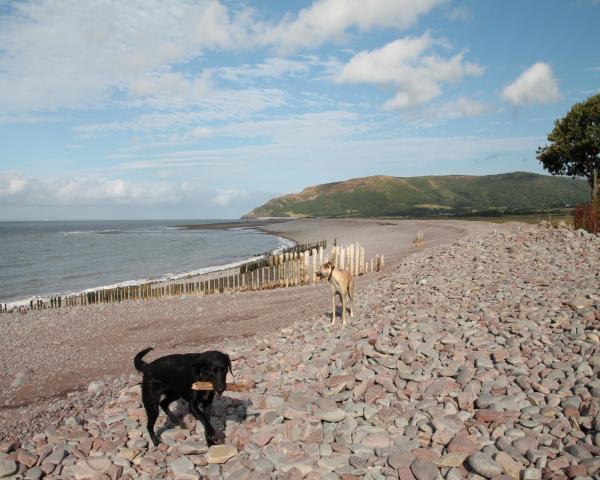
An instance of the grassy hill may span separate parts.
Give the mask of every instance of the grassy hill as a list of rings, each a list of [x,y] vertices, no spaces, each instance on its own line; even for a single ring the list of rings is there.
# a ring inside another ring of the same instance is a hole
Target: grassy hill
[[[587,181],[522,172],[482,176],[462,176],[458,175],[411,177],[371,176],[309,187],[298,193],[275,198],[246,214],[243,218],[302,216],[323,217],[429,216],[446,215],[491,215],[505,213],[530,212],[569,206],[589,200],[590,190]]]

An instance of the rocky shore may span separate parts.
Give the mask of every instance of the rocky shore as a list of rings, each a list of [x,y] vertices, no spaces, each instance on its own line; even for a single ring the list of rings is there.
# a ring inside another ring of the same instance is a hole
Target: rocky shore
[[[234,358],[234,380],[253,384],[247,393],[227,393],[213,405],[213,423],[222,433],[223,445],[206,447],[202,426],[191,417],[183,404],[171,405],[182,417],[182,424],[163,428],[159,448],[149,446],[137,377],[124,378],[113,385],[90,384],[88,396],[110,401],[87,402],[84,409],[74,406],[58,424],[20,441],[7,439],[0,444],[0,478],[111,479],[125,478],[228,479],[374,479],[427,480],[442,479],[598,479],[600,458],[600,237],[570,230],[523,226],[517,231],[501,230],[422,251],[405,258],[384,274],[362,283],[357,295],[355,316],[346,328],[330,327],[327,315],[302,316],[283,329],[225,343],[222,348]],[[161,415],[157,428],[167,419]]]

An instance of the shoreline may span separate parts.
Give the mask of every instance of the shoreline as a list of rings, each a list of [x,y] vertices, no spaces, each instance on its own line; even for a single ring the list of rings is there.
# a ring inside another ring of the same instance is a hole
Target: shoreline
[[[210,279],[216,274],[226,272],[235,271],[241,266],[259,259],[266,255],[270,255],[298,244],[294,239],[281,235],[263,230],[258,226],[248,226],[247,229],[258,231],[265,235],[277,238],[281,244],[277,248],[259,255],[251,256],[243,260],[226,264],[207,266],[184,272],[178,273],[163,273],[159,276],[154,278],[146,278],[130,279],[110,284],[91,287],[68,292],[37,294],[24,299],[8,301],[0,301],[0,304],[5,305],[9,309],[13,308],[28,307],[31,301],[36,301],[41,300],[46,302],[53,297],[67,297],[72,295],[76,296],[90,292],[101,291],[119,287],[135,286],[145,284],[150,284],[158,286],[165,286],[177,281],[185,279],[199,278]],[[189,228],[194,229],[203,230],[203,225],[233,225],[232,222],[225,224],[197,224],[197,228]],[[207,229],[216,229],[231,230],[237,227],[217,227]]]

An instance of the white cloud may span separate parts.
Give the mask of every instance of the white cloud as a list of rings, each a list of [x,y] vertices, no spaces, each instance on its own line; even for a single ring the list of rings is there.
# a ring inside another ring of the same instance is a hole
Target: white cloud
[[[230,189],[226,189],[216,188],[216,195],[212,198],[212,203],[220,207],[226,207],[230,205],[235,198],[242,198],[248,196],[247,192],[243,190]]]
[[[212,90],[191,102],[185,102],[188,107],[194,107],[193,110],[180,111],[143,113],[129,120],[98,123],[82,124],[73,128],[75,132],[85,135],[95,135],[113,132],[168,132],[173,128],[189,127],[200,122],[207,122],[246,118],[251,115],[273,108],[285,105],[288,96],[283,90],[272,88],[248,88],[235,90],[230,89]],[[160,105],[163,101],[168,102],[167,98],[156,97],[152,99],[145,98],[142,103],[149,103],[156,106]]]
[[[175,109],[188,107],[204,101],[213,89],[209,75],[205,73],[194,77],[189,76],[176,72],[166,71],[164,72],[147,74],[139,77],[132,81],[128,87],[128,100],[125,102],[127,106],[146,107],[161,109]]]
[[[463,21],[469,20],[472,16],[472,15],[468,7],[463,5],[451,9],[448,16],[451,20],[458,21],[458,20]]]
[[[451,118],[470,117],[479,116],[490,111],[490,107],[484,103],[464,97],[461,97],[456,100],[448,102],[439,107],[438,113],[441,118]]]
[[[120,178],[114,179],[102,177],[71,179],[56,177],[39,178],[26,176],[16,172],[0,172],[0,219],[81,218],[123,218],[130,217],[139,218],[148,216],[167,215],[161,218],[233,218],[263,203],[274,195],[270,193],[227,186],[222,187],[208,181],[194,179],[182,181],[137,181]],[[227,184],[227,178],[221,178],[223,184]],[[172,168],[168,167],[168,172],[172,172]]]
[[[437,105],[432,105],[425,109],[419,109],[411,111],[407,115],[413,125],[420,127],[432,127],[437,125],[442,122],[452,119],[481,116],[492,111],[491,106],[485,103],[462,96],[454,100]]]
[[[219,126],[200,126],[170,136],[163,141],[146,143],[120,149],[123,153],[111,155],[111,159],[126,158],[137,154],[129,152],[158,147],[172,147],[192,143],[198,140],[215,137],[220,137],[257,140],[263,143],[273,143],[292,145],[304,144],[350,137],[365,130],[364,122],[358,125],[358,114],[345,111],[327,111],[323,112],[291,115],[284,118],[274,118],[259,120],[251,120],[234,122]],[[147,165],[146,160],[142,164]]]
[[[354,28],[360,31],[367,31],[376,27],[385,28],[404,29],[414,24],[419,17],[430,11],[446,0],[317,0],[313,4],[299,12],[295,17],[288,16],[276,25],[263,25],[262,42],[274,46],[282,51],[287,51],[315,47],[329,41],[340,41],[347,35],[349,30]]]
[[[162,108],[181,105],[187,101],[193,102],[207,93],[206,79],[191,72],[185,74],[175,71],[201,59],[206,52],[223,49],[234,50],[267,47],[294,49],[317,46],[332,40],[338,40],[352,29],[364,31],[379,27],[405,28],[444,0],[318,0],[295,15],[287,14],[278,21],[261,20],[251,9],[226,6],[218,0],[135,0],[124,2],[116,0],[66,1],[39,0],[14,3],[0,18],[0,109],[6,112],[27,112],[59,109],[101,107],[125,96],[138,106]],[[301,74],[307,65],[284,59],[270,59],[249,70],[246,66],[222,72],[236,78],[245,73],[276,78],[285,74]]]
[[[309,66],[308,62],[275,57],[277,58],[267,58],[264,62],[254,65],[246,64],[235,67],[222,67],[217,69],[215,73],[224,79],[236,81],[246,81],[250,79],[265,78],[270,78],[279,79],[288,76],[295,76],[307,73],[309,70]]]
[[[428,32],[421,36],[401,38],[375,50],[359,52],[343,68],[335,80],[341,83],[367,83],[393,86],[397,92],[395,97],[384,104],[385,109],[400,109],[412,107],[428,102],[441,94],[443,85],[459,82],[464,76],[474,76],[483,74],[484,68],[476,64],[464,61],[464,53],[460,53],[446,59],[432,53],[424,54],[436,46],[444,43],[433,39]]]
[[[177,202],[181,200],[181,193],[171,185],[163,183],[137,182],[131,182],[120,179],[111,179],[98,177],[74,179],[66,178],[41,178],[27,177],[15,172],[0,172],[0,204],[11,205],[102,205],[106,203],[116,205],[138,205]]]
[[[541,62],[537,62],[520,75],[516,80],[504,88],[502,92],[502,98],[508,101],[514,105],[520,105],[536,103],[542,104],[549,103],[559,100],[561,97],[557,81],[554,76],[551,68],[548,64]]]
[[[60,117],[49,115],[41,115],[19,114],[4,114],[0,113],[0,126],[8,124],[26,124],[47,123],[51,123],[58,122],[62,120]]]
[[[158,85],[148,78],[173,64],[200,57],[206,49],[229,48],[241,44],[247,28],[245,15],[230,11],[216,0],[200,0],[196,2],[184,2],[176,0],[89,1],[67,0],[59,2],[42,0],[34,2],[18,2],[13,5],[14,13],[0,17],[0,108],[6,111],[24,111],[95,106],[111,100],[114,94],[120,91],[139,93],[145,89],[154,90]],[[185,80],[168,74],[162,79],[170,84],[176,83],[185,84]]]

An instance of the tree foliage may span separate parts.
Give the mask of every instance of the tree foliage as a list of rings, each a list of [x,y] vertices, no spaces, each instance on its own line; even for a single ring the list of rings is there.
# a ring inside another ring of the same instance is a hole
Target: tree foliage
[[[544,168],[554,175],[568,175],[574,177],[583,177],[587,178],[592,188],[592,201],[596,204],[596,208],[600,208],[600,94],[597,94],[580,103],[576,103],[572,108],[563,118],[556,120],[554,128],[547,138],[550,144],[543,147],[539,147],[537,151],[537,159],[542,163]]]

